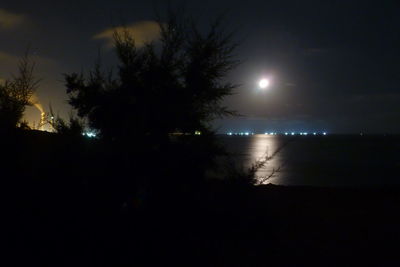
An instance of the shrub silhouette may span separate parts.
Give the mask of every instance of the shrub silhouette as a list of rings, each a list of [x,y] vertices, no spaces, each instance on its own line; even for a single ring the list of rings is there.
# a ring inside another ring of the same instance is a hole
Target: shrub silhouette
[[[77,138],[81,138],[84,131],[85,125],[84,121],[72,113],[74,112],[70,112],[68,121],[67,121],[58,115],[55,114],[51,105],[50,104],[49,110],[50,108],[50,118],[47,123],[51,124],[50,125],[57,134],[76,139]]]
[[[67,91],[70,97],[69,103],[78,111],[79,116],[88,117],[90,126],[100,131],[105,138],[123,138],[135,135],[166,135],[176,131],[190,133],[197,131],[205,131],[210,129],[208,123],[217,116],[231,114],[232,112],[221,106],[221,100],[232,92],[234,85],[220,81],[238,63],[231,57],[236,45],[232,43],[232,36],[220,30],[220,22],[213,24],[209,33],[201,34],[194,24],[187,25],[179,21],[171,14],[169,20],[165,23],[159,22],[160,32],[160,41],[146,44],[142,49],[136,47],[134,38],[126,28],[123,32],[114,31],[115,50],[119,59],[118,74],[103,73],[98,62],[88,77],[75,73],[66,76]]]
[[[26,107],[33,104],[29,101],[37,88],[40,80],[36,78],[34,74],[35,63],[31,59],[28,52],[26,52],[19,62],[18,71],[17,75],[13,75],[11,79],[7,79],[4,83],[0,85],[0,129],[3,131],[8,131],[16,128],[21,122]],[[23,122],[22,126],[26,126]]]
[[[216,20],[207,33],[202,33],[193,21],[171,12],[165,22],[159,20],[160,36],[158,41],[148,43],[140,48],[136,46],[134,37],[127,29],[114,32],[114,46],[119,62],[116,73],[103,71],[99,61],[86,77],[83,73],[74,73],[65,75],[65,79],[69,102],[81,118],[87,119],[89,127],[98,131],[102,140],[113,143],[114,150],[118,148],[126,152],[116,154],[128,154],[129,172],[133,169],[136,176],[152,176],[148,181],[156,180],[158,184],[171,183],[170,178],[167,183],[165,177],[173,177],[181,182],[191,176],[192,180],[200,180],[204,178],[205,169],[212,166],[214,156],[221,151],[216,145],[210,122],[217,117],[235,114],[222,105],[222,100],[233,92],[235,85],[223,81],[229,71],[233,69],[238,63],[233,56],[236,45],[233,41],[233,35],[225,32],[221,26],[221,20]],[[195,132],[200,132],[201,136],[195,136]],[[157,162],[157,168],[153,168],[154,162]],[[181,133],[179,135],[170,136],[174,133]],[[151,169],[151,175],[145,169]]]

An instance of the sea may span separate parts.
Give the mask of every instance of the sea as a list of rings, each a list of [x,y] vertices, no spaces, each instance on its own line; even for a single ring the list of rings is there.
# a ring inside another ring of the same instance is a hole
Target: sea
[[[235,164],[235,168],[246,170],[258,162],[265,161],[264,165],[258,169],[256,176],[260,183],[293,186],[312,186],[335,187],[346,186],[355,187],[396,186],[400,185],[400,136],[382,135],[344,135],[294,136],[264,135],[234,136],[220,135],[219,140],[230,154]]]

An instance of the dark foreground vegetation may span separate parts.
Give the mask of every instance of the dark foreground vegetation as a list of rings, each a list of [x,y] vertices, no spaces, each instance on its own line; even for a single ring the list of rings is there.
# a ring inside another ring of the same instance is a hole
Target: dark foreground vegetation
[[[195,188],[183,189],[177,192],[166,187],[156,196],[150,197],[151,192],[144,189],[134,194],[124,194],[126,185],[118,179],[118,174],[108,173],[104,164],[109,158],[99,161],[102,156],[91,140],[83,140],[80,146],[59,140],[59,136],[30,132],[28,137],[24,133],[17,142],[26,149],[9,155],[4,165],[2,176],[6,186],[6,212],[4,217],[7,240],[13,266],[160,266],[183,264],[190,266],[292,266],[316,264],[324,266],[371,264],[378,266],[397,261],[397,243],[399,239],[399,221],[398,210],[400,198],[399,188],[361,189],[340,189],[267,186],[251,187],[239,186],[214,181]],[[80,149],[81,158],[70,159],[71,152],[76,153],[76,149]],[[76,174],[75,170],[84,170],[83,165],[92,171]]]
[[[120,174],[110,167],[113,155],[104,155],[96,140],[81,139],[81,143],[73,142],[56,135],[30,131],[19,133],[15,143],[10,140],[5,143],[15,148],[16,143],[22,145],[5,159],[2,175],[6,190],[6,211],[3,218],[6,224],[7,249],[11,249],[11,266],[166,266],[182,264],[189,266],[309,266],[368,265],[381,266],[398,262],[397,248],[400,237],[398,208],[400,204],[400,188],[329,188],[266,186],[253,187],[218,181],[210,181],[191,187],[177,188],[164,183],[161,189],[138,187],[132,191]],[[148,166],[149,173],[155,170]]]

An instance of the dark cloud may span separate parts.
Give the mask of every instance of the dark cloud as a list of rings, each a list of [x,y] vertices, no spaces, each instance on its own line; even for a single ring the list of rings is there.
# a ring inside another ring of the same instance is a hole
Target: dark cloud
[[[114,33],[116,30],[119,34],[126,30],[134,37],[135,41],[135,45],[140,48],[147,43],[157,40],[160,36],[160,27],[158,23],[154,21],[139,21],[141,22],[136,22],[126,26],[108,28],[97,34],[92,38],[106,40],[106,44],[108,48],[112,48],[114,43],[114,38],[113,40]]]
[[[16,28],[26,22],[26,16],[19,14],[13,13],[7,10],[3,9],[0,8],[0,30],[11,30]]]

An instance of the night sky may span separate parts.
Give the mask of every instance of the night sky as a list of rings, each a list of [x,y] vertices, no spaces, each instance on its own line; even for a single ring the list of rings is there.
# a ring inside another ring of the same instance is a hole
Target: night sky
[[[236,55],[243,63],[227,79],[240,84],[235,95],[226,99],[226,104],[240,113],[243,117],[220,120],[214,123],[220,132],[235,131],[327,131],[331,133],[400,133],[400,7],[397,1],[259,1],[252,0],[243,1],[170,1],[174,4],[185,2],[187,10],[204,29],[217,14],[226,13],[226,29],[237,31],[236,37],[240,45]],[[151,40],[158,36],[153,22],[155,6],[163,11],[164,1],[107,1],[103,0],[89,1],[31,1],[5,0],[0,2],[0,78],[6,78],[16,67],[16,59],[22,55],[29,44],[36,57],[39,76],[44,79],[37,95],[46,110],[50,102],[55,110],[62,115],[68,114],[70,108],[67,104],[62,74],[88,69],[92,65],[100,49],[106,63],[112,61],[112,51],[109,46],[109,27],[124,20],[140,41]],[[271,86],[265,91],[259,91],[257,84],[261,77],[271,78]],[[39,121],[39,112],[30,107],[26,115],[30,121]]]

